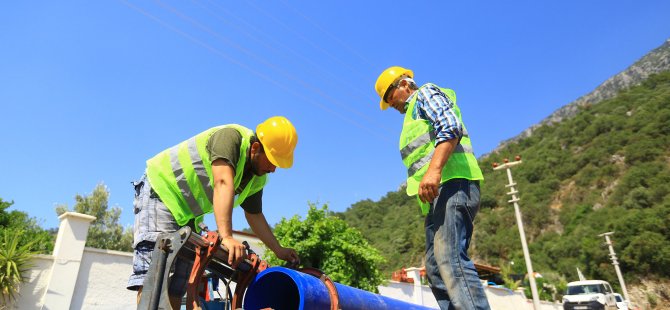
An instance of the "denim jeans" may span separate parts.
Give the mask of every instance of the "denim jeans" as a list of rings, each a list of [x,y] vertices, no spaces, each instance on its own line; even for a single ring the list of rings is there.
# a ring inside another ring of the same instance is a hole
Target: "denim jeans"
[[[486,296],[473,262],[469,258],[467,252],[473,232],[473,221],[479,209],[480,197],[480,191],[478,181],[472,181],[464,179],[453,179],[443,183],[440,187],[438,196],[433,202],[425,220],[426,244],[426,274],[431,285],[431,289],[441,309],[490,309]]]

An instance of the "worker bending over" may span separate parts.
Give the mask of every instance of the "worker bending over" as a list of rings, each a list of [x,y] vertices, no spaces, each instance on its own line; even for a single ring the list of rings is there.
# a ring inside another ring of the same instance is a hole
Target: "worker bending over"
[[[244,209],[247,222],[255,234],[281,259],[296,264],[300,260],[295,250],[281,246],[272,231],[262,211],[262,192],[267,180],[267,174],[275,171],[276,167],[289,168],[293,165],[294,152],[298,139],[294,126],[284,117],[276,116],[268,119],[256,127],[256,132],[242,126],[233,124],[214,127],[160,153],[148,160],[145,173],[139,181],[133,183],[135,188],[134,210],[135,214],[133,271],[128,283],[128,289],[138,291],[138,304],[141,296],[143,283],[151,262],[151,257],[158,234],[166,232],[174,232],[186,225],[198,231],[205,215],[213,212],[219,235],[222,239],[222,243],[229,251],[228,263],[234,268],[244,258],[245,247],[240,241],[233,238],[232,229],[232,207],[239,205]],[[192,263],[177,259],[168,290],[172,307],[177,310],[185,293]]]

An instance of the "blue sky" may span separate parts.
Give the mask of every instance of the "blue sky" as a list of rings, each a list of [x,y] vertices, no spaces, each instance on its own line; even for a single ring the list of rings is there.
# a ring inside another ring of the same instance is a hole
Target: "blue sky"
[[[133,191],[129,183],[141,176],[147,158],[212,126],[236,122],[251,128],[272,115],[284,115],[294,123],[300,135],[293,168],[273,173],[264,194],[264,211],[271,225],[296,214],[305,217],[309,202],[328,203],[331,210],[342,211],[363,198],[377,200],[403,183],[404,171],[396,146],[402,120],[396,111],[380,112],[373,86],[378,74],[389,65],[400,65],[413,69],[417,83],[432,82],[455,90],[478,157],[493,150],[502,140],[508,139],[594,88],[670,38],[670,1],[297,1],[227,1],[205,0],[177,1],[10,1],[0,4],[0,166],[0,197],[40,220],[42,227],[56,227],[58,222],[54,209],[58,203],[73,206],[75,194],[89,194],[100,181],[110,188],[110,205],[122,208],[121,224],[131,226]],[[248,228],[241,209],[234,210],[234,229]]]

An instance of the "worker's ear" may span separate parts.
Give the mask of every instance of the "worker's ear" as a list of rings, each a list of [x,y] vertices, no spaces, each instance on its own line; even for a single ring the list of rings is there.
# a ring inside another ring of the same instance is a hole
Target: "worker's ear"
[[[261,148],[261,146],[260,142],[256,141],[252,143],[251,148],[251,153],[253,154],[257,154]]]

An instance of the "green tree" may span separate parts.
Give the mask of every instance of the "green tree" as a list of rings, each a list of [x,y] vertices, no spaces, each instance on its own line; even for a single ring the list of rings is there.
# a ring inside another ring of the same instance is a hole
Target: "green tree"
[[[7,211],[13,204],[13,202],[4,201],[0,197],[0,233],[6,230],[11,231],[22,230],[22,236],[19,240],[17,246],[21,247],[26,244],[31,243],[30,250],[32,252],[47,254],[52,252],[54,244],[54,236],[48,231],[39,226],[37,221],[34,217],[29,217],[27,213],[17,210]],[[36,242],[32,243],[33,240],[37,240]]]
[[[630,243],[624,250],[622,254],[622,260],[634,267],[639,273],[644,274],[653,273],[664,276],[670,275],[670,270],[666,267],[670,265],[670,241],[667,240],[667,237],[655,232],[649,231],[645,231],[633,237]]]
[[[330,214],[326,204],[319,209],[315,204],[310,203],[307,218],[303,221],[297,215],[288,220],[284,219],[274,227],[274,232],[280,242],[284,246],[293,248],[298,252],[303,266],[316,268],[321,270],[333,280],[342,284],[359,288],[368,291],[377,292],[377,286],[382,283],[383,278],[377,266],[385,260],[375,248],[371,246],[358,230],[348,226],[344,221]],[[284,263],[276,257],[272,251],[266,250],[267,260],[271,265],[279,265]]]
[[[122,210],[118,207],[109,208],[108,205],[109,192],[106,186],[101,183],[96,186],[91,194],[87,196],[83,196],[78,194],[75,197],[75,203],[73,211],[94,216],[97,218],[90,227],[86,244],[86,246],[103,249],[126,251],[132,251],[133,234],[130,228],[124,229],[118,222]],[[58,205],[55,212],[59,215],[69,211],[68,205]]]
[[[512,267],[508,264],[502,264],[501,271],[501,276],[505,286],[513,291],[515,291],[519,288],[521,284],[521,280],[514,279],[512,276]]]
[[[14,300],[18,291],[20,284],[26,281],[24,274],[31,266],[30,259],[33,254],[38,253],[49,253],[53,250],[54,240],[53,235],[39,226],[36,219],[28,216],[27,213],[16,210],[6,211],[14,204],[0,198],[0,305],[0,309],[4,309],[10,302]]]
[[[390,192],[377,203],[370,200],[365,200],[355,203],[346,212],[334,214],[339,218],[343,219],[348,225],[359,230],[370,243],[383,254],[386,261],[378,266],[385,277],[391,277],[393,271],[410,266],[422,266],[423,262],[425,242],[425,233],[423,223],[424,219],[414,197],[407,196],[403,187],[397,191]]]

